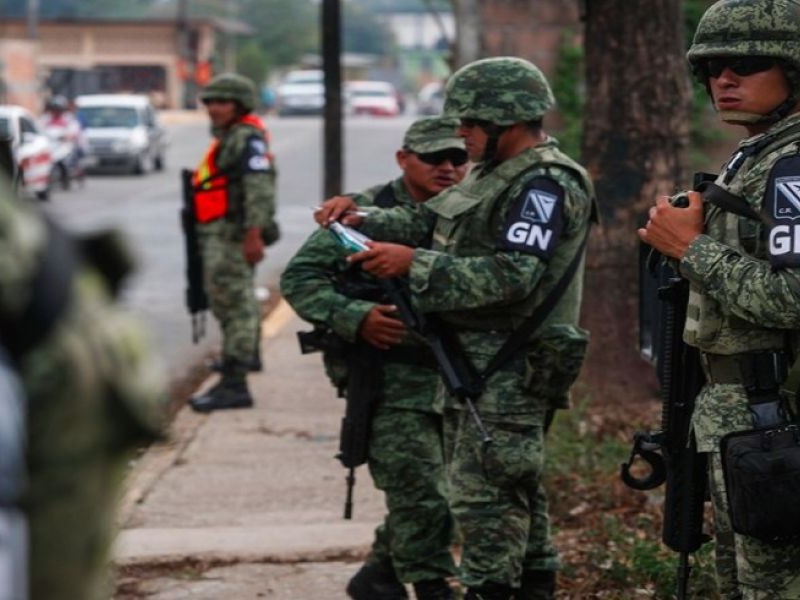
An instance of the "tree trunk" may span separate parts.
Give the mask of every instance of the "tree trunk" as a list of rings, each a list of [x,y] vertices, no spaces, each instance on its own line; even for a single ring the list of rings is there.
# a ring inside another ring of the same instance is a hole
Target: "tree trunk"
[[[482,2],[478,0],[452,0],[456,23],[456,31],[455,42],[451,60],[451,68],[453,72],[461,67],[482,57],[481,36],[481,8]]]
[[[601,211],[602,227],[596,228],[590,242],[583,307],[583,323],[591,332],[592,341],[582,380],[592,392],[592,402],[614,402],[654,396],[656,390],[653,372],[638,355],[638,270],[639,242],[635,231],[646,219],[646,212],[659,195],[669,195],[688,186],[685,162],[689,130],[690,82],[685,57],[681,0],[650,0],[641,3],[628,0],[585,0],[585,20],[586,108],[582,151],[583,163],[593,176]]]

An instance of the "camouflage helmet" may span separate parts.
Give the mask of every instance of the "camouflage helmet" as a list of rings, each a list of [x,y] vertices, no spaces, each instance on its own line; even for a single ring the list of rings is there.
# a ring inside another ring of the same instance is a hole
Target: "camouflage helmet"
[[[699,62],[710,57],[741,56],[765,56],[780,59],[800,70],[800,0],[719,0],[706,10],[699,23],[687,58],[697,74]]]
[[[445,91],[444,115],[450,117],[479,119],[499,125],[511,125],[515,123],[538,120],[555,105],[555,99],[546,78],[536,66],[525,60],[515,57],[495,57],[478,60],[462,67],[448,80]]]
[[[232,73],[224,73],[214,77],[200,94],[200,100],[204,102],[211,99],[216,99],[233,100],[237,102],[248,112],[253,111],[256,106],[256,90],[252,81],[248,78],[238,74]]]

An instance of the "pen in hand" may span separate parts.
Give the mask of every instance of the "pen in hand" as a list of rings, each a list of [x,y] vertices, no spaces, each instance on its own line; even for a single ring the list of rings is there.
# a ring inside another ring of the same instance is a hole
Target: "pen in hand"
[[[341,214],[346,215],[350,215],[364,218],[369,215],[369,211],[359,210],[348,210]],[[316,213],[321,211],[322,207],[318,206],[311,209]]]

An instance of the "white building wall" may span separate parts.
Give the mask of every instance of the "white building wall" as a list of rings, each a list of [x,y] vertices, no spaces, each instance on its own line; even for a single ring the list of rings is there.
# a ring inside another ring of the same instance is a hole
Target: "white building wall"
[[[378,15],[379,19],[393,32],[397,44],[403,49],[433,49],[443,36],[443,32],[437,19],[429,13],[399,13]],[[439,13],[440,18],[448,41],[453,41],[455,34],[455,19],[451,13]]]

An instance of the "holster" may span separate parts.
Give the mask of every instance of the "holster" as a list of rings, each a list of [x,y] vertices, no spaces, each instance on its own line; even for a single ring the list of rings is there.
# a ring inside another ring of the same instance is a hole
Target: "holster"
[[[771,544],[780,544],[800,539],[800,514],[797,510],[797,500],[800,495],[800,427],[797,423],[787,423],[780,387],[787,374],[787,362],[785,353],[778,351],[742,354],[731,357],[705,357],[704,363],[714,383],[739,383],[745,388],[752,417],[753,429],[729,433],[722,438],[720,449],[731,523],[734,531]]]
[[[797,503],[800,496],[800,425],[789,424],[780,427],[736,432],[724,436],[721,441],[722,462],[731,522],[734,532],[772,544],[782,544],[800,539],[800,513],[797,509]]]

